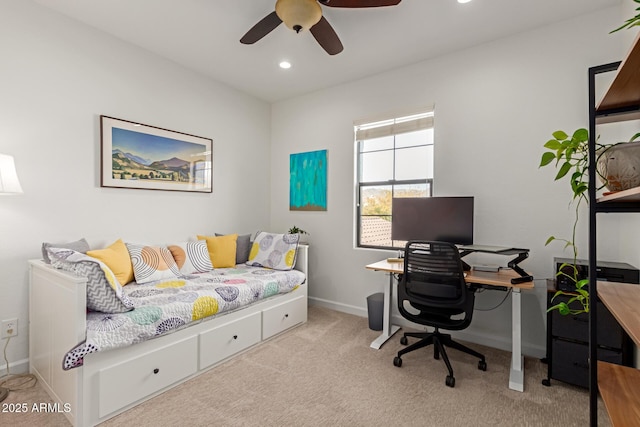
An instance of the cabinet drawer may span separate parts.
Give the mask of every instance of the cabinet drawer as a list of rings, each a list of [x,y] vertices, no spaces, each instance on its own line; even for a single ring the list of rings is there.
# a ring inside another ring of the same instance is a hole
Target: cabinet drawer
[[[306,321],[307,313],[307,301],[304,295],[291,300],[263,311],[262,324],[262,334],[264,340],[283,331],[295,325]]]
[[[556,337],[565,338],[585,342],[589,342],[588,313],[582,313],[578,315],[562,315],[555,309],[552,313],[552,335]],[[598,345],[619,349],[623,347],[624,332],[608,309],[599,301],[597,302],[598,328]],[[559,296],[553,300],[553,304],[563,301],[567,301],[570,298],[566,296]]]
[[[219,326],[209,331],[200,334],[200,369],[210,366],[228,357],[261,341],[261,313],[257,312],[250,315],[228,323]]]
[[[100,370],[98,375],[100,400],[99,411],[99,416],[102,417],[164,388],[196,372],[197,368],[197,337],[193,336],[152,352]]]
[[[584,344],[554,339],[552,346],[551,378],[583,387],[588,387],[589,383],[588,362],[589,352],[589,348],[588,344]],[[597,353],[599,360],[617,364],[622,364],[623,358],[622,353],[602,348],[598,348]]]

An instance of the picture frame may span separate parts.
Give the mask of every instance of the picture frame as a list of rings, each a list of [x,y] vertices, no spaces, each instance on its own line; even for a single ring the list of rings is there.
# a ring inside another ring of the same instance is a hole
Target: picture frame
[[[327,211],[327,149],[290,154],[290,182],[289,211]]]
[[[100,119],[101,149],[101,187],[211,193],[213,186],[213,143],[211,139],[102,115]]]

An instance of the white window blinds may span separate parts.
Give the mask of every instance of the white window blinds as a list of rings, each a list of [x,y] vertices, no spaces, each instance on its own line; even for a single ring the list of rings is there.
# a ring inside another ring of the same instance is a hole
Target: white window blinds
[[[414,132],[420,130],[433,128],[434,124],[434,117],[433,106],[427,110],[419,114],[409,115],[392,119],[377,121],[368,120],[365,124],[363,121],[354,124],[355,128],[355,136],[357,141],[379,138],[392,135],[397,135],[410,132]]]

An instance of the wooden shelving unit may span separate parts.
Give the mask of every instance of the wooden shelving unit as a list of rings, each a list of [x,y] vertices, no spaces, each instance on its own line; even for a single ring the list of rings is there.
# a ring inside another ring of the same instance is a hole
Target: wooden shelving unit
[[[609,416],[614,427],[632,427],[640,425],[640,370],[624,366],[598,361],[598,368],[599,374],[602,378],[599,382],[599,389]]]
[[[640,119],[640,107],[639,103],[640,97],[640,34],[639,32],[629,52],[618,68],[616,74],[609,88],[597,106],[595,110],[597,114],[596,120],[596,124],[609,123],[630,120],[635,120]]]
[[[640,286],[632,284],[620,283],[614,282],[598,281],[598,295],[603,303],[611,312],[618,322],[625,330],[636,345],[640,346]]]
[[[597,124],[619,122],[640,119],[640,32],[624,60],[618,64],[611,64],[590,68],[589,75],[590,115],[590,182],[595,182],[595,137]],[[640,286],[621,283],[597,281],[596,262],[597,256],[596,243],[596,213],[605,212],[633,212],[640,213],[640,187],[609,194],[596,198],[595,187],[591,184],[589,190],[590,214],[589,237],[589,265],[590,289],[592,293],[596,294],[639,348],[640,346]],[[614,426],[640,426],[640,370],[599,361],[590,367],[590,426],[597,426],[597,404],[598,390],[604,402],[609,416]],[[601,101],[595,105],[595,76],[600,73],[616,71],[614,79]],[[597,328],[590,327],[590,360],[597,360]],[[596,304],[592,304],[589,316],[590,326],[597,325],[597,315]]]
[[[640,187],[633,188],[605,195],[597,199],[597,203],[618,202],[640,202]]]
[[[640,426],[640,370],[599,361],[598,366],[598,387],[613,426]],[[640,347],[640,286],[621,283],[598,281],[598,296],[603,303],[612,313],[620,325],[624,328],[635,343]]]
[[[639,41],[640,37],[639,33],[626,57],[621,63],[616,75],[607,92],[596,107],[597,112],[603,112],[632,107],[637,107],[640,99],[640,45]]]

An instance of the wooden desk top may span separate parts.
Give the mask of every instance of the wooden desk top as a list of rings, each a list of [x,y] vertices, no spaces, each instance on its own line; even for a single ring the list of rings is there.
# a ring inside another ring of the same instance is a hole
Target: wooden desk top
[[[471,283],[494,286],[503,287],[525,289],[533,289],[535,285],[533,281],[512,285],[510,279],[520,277],[518,273],[510,269],[502,269],[497,272],[488,272],[471,270],[466,272],[465,281]],[[385,260],[370,264],[365,267],[371,270],[399,274],[403,273],[404,264],[401,262],[395,263],[391,263]]]

